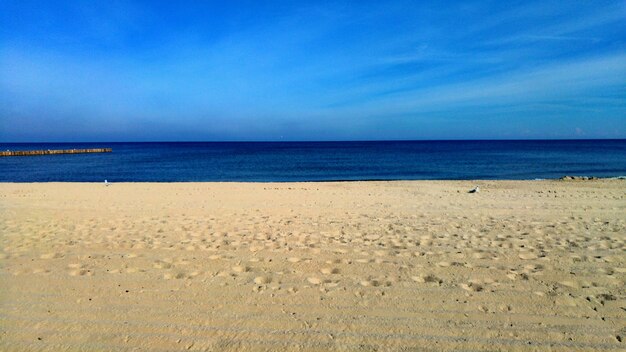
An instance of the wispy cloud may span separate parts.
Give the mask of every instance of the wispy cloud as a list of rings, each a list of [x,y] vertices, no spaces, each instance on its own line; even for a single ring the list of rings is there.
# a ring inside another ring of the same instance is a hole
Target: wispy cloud
[[[616,92],[623,92],[626,74],[626,53],[575,60],[570,62],[554,63],[537,69],[510,71],[495,76],[467,81],[449,83],[438,86],[421,87],[414,89],[407,89],[398,93],[378,99],[372,96],[368,103],[359,108],[368,110],[372,109],[381,111],[400,110],[409,111],[422,108],[441,110],[450,108],[452,103],[456,106],[463,105],[492,105],[511,104],[517,102],[540,101],[584,95],[591,95],[595,92],[604,93],[603,90],[612,90]]]

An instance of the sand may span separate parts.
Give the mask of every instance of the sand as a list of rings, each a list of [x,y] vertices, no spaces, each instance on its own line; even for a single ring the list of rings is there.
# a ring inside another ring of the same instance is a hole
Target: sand
[[[126,183],[113,185],[78,183],[0,184],[0,351],[33,351],[318,350],[390,351],[409,350],[522,350],[527,351],[626,350],[626,180],[590,181],[445,181],[320,183]],[[479,185],[480,193],[468,194],[467,190]]]

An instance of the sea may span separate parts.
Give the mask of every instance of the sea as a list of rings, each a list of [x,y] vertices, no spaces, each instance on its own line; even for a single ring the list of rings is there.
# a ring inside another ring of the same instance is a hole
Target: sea
[[[482,141],[361,141],[339,142],[161,142],[137,143],[0,143],[0,150],[32,150],[112,147],[113,153],[51,155],[39,156],[0,157],[0,182],[152,182],[194,182],[199,181],[252,182],[325,181],[389,180],[524,180],[557,178],[567,175],[606,177],[626,176],[626,140],[530,140]]]

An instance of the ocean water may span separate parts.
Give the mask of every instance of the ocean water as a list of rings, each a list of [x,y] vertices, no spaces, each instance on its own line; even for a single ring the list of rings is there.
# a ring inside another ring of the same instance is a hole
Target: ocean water
[[[0,150],[58,149],[112,147],[113,153],[59,155],[16,157],[0,157],[0,182],[38,182],[55,181],[108,182],[151,181],[160,182],[183,181],[321,181],[344,180],[495,179],[529,179],[556,178],[565,175],[577,175],[611,177],[626,175],[626,140],[577,140],[535,141],[387,141],[365,142],[187,142],[165,143],[58,143],[16,144],[0,143]]]

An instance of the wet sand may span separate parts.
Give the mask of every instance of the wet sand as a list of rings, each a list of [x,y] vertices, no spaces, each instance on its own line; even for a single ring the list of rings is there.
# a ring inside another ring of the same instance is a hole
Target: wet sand
[[[72,351],[273,350],[436,351],[521,350],[525,351],[626,350],[626,180],[599,180],[595,181],[432,181],[309,183],[136,183],[110,184],[68,183],[0,184],[0,351]],[[467,190],[480,185],[480,193],[468,194]]]

